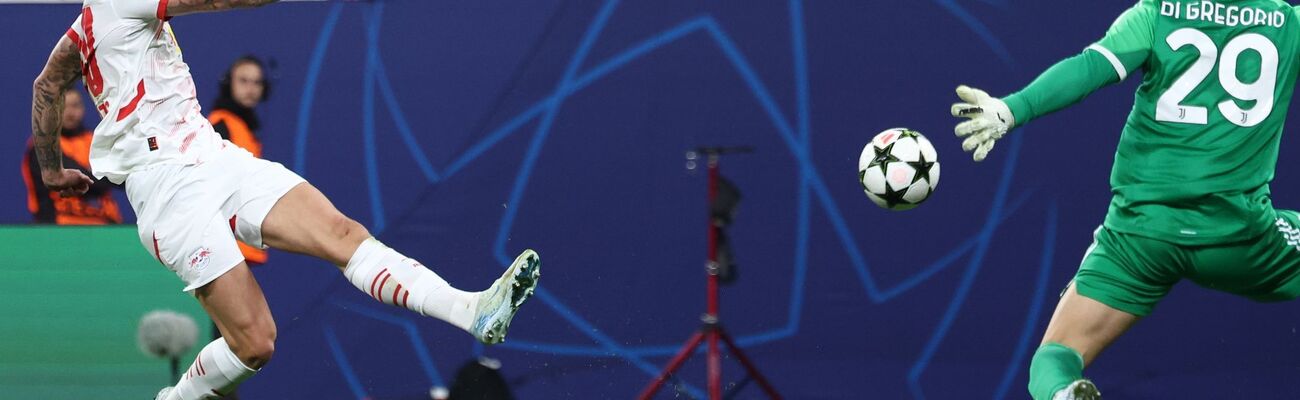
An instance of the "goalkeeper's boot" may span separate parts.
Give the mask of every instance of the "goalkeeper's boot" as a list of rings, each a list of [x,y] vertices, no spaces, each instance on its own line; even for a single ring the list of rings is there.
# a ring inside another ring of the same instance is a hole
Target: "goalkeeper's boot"
[[[469,332],[484,344],[495,344],[503,342],[512,319],[520,307],[534,292],[540,276],[540,257],[531,249],[520,254],[502,276],[488,289],[480,293],[475,316]]]
[[[1059,391],[1054,395],[1052,400],[1101,400],[1101,394],[1096,385],[1086,379],[1080,379],[1075,381],[1065,388]]]

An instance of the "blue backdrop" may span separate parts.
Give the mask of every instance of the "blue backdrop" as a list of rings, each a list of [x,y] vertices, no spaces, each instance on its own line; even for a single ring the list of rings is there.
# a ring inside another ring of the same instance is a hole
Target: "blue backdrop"
[[[478,353],[498,358],[521,399],[632,397],[697,325],[704,301],[704,174],[685,170],[683,150],[702,145],[755,145],[758,153],[725,158],[722,169],[745,194],[731,237],[741,268],[741,280],[723,290],[723,320],[784,395],[797,399],[902,398],[1025,398],[1026,367],[1061,289],[1072,275],[1107,207],[1109,166],[1137,79],[1100,91],[1078,106],[1020,129],[978,165],[961,152],[947,110],[957,84],[973,84],[1001,96],[1022,86],[1047,66],[1088,46],[1131,1],[955,0],[875,1],[572,1],[288,3],[259,10],[177,18],[172,23],[207,106],[221,72],[238,55],[253,53],[274,59],[275,96],[261,108],[266,155],[299,172],[386,242],[432,267],[459,287],[479,290],[523,247],[537,248],[546,260],[542,288],[516,321],[508,343],[483,350],[451,327],[369,301],[325,263],[280,252],[257,271],[281,330],[275,361],[242,389],[247,398],[414,399],[451,379],[458,365]],[[1300,388],[1296,307],[1290,303],[1263,305],[1184,284],[1089,369],[1109,398],[1288,398]],[[54,42],[76,15],[76,6],[0,6],[0,37],[7,38],[0,87],[0,164],[13,172],[0,175],[0,222],[28,222],[18,164],[29,131],[30,85]],[[940,151],[944,178],[933,198],[916,210],[896,214],[874,207],[855,182],[857,153],[875,132],[904,125],[927,133]],[[1293,140],[1285,139],[1274,192],[1279,207],[1299,206]],[[682,372],[683,392],[699,397],[704,384],[701,358]],[[739,366],[728,363],[725,377],[739,382]],[[741,397],[760,396],[752,386]]]

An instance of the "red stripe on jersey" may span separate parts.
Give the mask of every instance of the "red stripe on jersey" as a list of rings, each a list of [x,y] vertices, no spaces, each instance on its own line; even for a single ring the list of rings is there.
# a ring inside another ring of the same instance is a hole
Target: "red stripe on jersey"
[[[403,295],[402,302],[402,307],[407,308],[407,300],[409,297],[410,293],[408,289]]]
[[[116,120],[120,121],[124,119],[134,112],[139,102],[143,97],[145,93],[145,84],[142,79],[137,85],[135,97],[124,107],[119,111]]]
[[[202,363],[201,358],[202,357],[196,357],[196,363],[198,367],[198,373],[201,377],[202,376],[206,374],[205,369]]]
[[[375,289],[379,279],[381,275],[383,275],[387,272],[387,268],[385,268],[385,269],[375,276],[376,277],[372,280],[372,284],[370,288],[369,294],[373,297],[375,297]]]
[[[391,276],[391,274],[386,274],[383,279],[380,283],[378,288],[379,290],[376,299],[382,303],[383,302],[384,302],[382,298],[382,289]]]
[[[156,232],[152,234],[153,240],[153,244],[155,255],[159,262],[166,266],[165,262],[161,258],[159,244],[158,240],[156,236]]]
[[[159,20],[165,20],[169,19],[166,15],[166,10],[168,6],[169,0],[159,0],[156,14]]]
[[[73,42],[76,45],[80,48],[81,44],[81,39],[80,37],[73,28],[69,28],[66,34]]]
[[[392,303],[393,305],[397,305],[397,299],[403,285],[399,284],[398,284],[395,289],[392,295]]]

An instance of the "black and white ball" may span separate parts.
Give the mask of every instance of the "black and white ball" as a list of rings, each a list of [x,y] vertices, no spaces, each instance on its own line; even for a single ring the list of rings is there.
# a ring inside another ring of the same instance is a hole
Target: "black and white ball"
[[[905,128],[893,128],[877,134],[870,143],[864,147],[859,160],[859,178],[866,194],[875,204],[887,209],[899,211],[914,208],[928,198],[934,191],[937,186],[940,175],[940,166],[935,148],[921,133]]]

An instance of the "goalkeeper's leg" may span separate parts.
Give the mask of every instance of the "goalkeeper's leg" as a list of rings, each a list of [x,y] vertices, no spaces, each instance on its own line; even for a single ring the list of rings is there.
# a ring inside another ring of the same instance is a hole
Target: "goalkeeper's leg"
[[[1104,349],[1143,316],[1148,315],[1156,305],[1182,277],[1189,256],[1186,248],[1167,242],[1099,228],[1094,235],[1094,242],[1087,252],[1073,281],[1062,295],[1039,348],[1034,355],[1030,368],[1029,390],[1035,400],[1089,400],[1101,398],[1098,389],[1081,375],[1083,370]]]
[[[1083,399],[1100,398],[1096,387],[1082,377],[1083,370],[1097,355],[1137,321],[1137,316],[1113,308],[1093,299],[1079,295],[1073,283],[1060,300],[1038,350],[1034,354],[1030,367],[1029,392],[1035,400]]]

